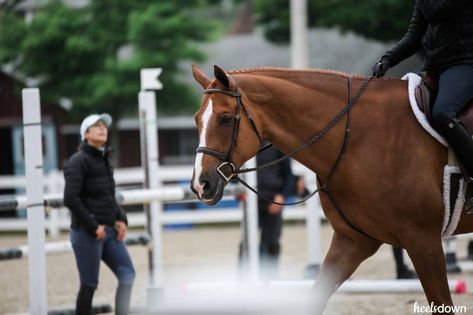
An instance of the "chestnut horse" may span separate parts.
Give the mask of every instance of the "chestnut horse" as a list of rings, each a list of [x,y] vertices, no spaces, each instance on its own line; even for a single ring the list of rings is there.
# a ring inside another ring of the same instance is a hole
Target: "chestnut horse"
[[[242,164],[257,154],[262,140],[266,139],[287,154],[305,144],[306,148],[291,156],[318,175],[322,208],[334,231],[330,246],[314,286],[317,291],[318,312],[322,312],[329,297],[356,269],[360,263],[375,253],[382,243],[397,245],[406,249],[414,265],[429,303],[436,305],[453,305],[448,285],[441,236],[444,214],[444,202],[442,196],[443,169],[447,161],[447,150],[419,125],[408,103],[407,82],[399,79],[373,79],[331,71],[260,68],[225,72],[215,65],[215,79],[209,79],[200,68],[193,65],[193,77],[205,89],[200,108],[195,115],[200,141],[191,186],[198,198],[208,204],[214,204],[220,200],[227,180],[236,175]],[[454,234],[473,232],[473,216],[463,215]]]

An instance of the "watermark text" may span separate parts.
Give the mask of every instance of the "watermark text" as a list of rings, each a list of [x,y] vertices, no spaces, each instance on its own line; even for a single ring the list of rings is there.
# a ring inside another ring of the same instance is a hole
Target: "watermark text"
[[[440,304],[442,305],[435,305],[432,301],[430,305],[419,305],[417,301],[414,304],[413,308],[413,312],[416,313],[453,313],[459,314],[463,313],[467,313],[467,307],[465,306],[455,306]]]

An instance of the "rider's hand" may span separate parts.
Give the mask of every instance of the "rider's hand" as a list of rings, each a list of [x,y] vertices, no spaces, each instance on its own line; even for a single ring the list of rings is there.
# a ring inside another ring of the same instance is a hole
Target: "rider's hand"
[[[379,78],[384,76],[386,72],[390,67],[390,58],[386,56],[383,56],[380,61],[375,64],[372,68],[372,73],[373,77],[375,77]]]
[[[96,230],[95,232],[97,240],[101,240],[105,238],[106,234],[105,227],[104,225],[99,225]]]

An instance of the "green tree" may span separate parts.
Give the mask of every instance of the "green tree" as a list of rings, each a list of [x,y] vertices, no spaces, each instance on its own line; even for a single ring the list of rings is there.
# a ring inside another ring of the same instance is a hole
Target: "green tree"
[[[0,9],[0,64],[8,64],[17,78],[37,77],[43,98],[46,102],[56,102],[65,96],[73,101],[72,116],[78,119],[91,112],[109,112],[116,118],[136,110],[137,96],[139,89],[139,72],[140,68],[159,67],[163,68],[163,73],[160,78],[165,88],[158,92],[160,109],[169,112],[180,112],[189,110],[199,102],[188,87],[175,79],[178,72],[178,63],[183,60],[201,60],[205,57],[197,48],[197,43],[208,41],[219,35],[221,25],[211,19],[201,17],[207,5],[207,0],[162,0],[158,1],[138,0],[91,0],[88,5],[79,8],[68,6],[59,0],[49,1],[37,10],[31,21],[26,22],[18,4],[22,1],[6,0]]]
[[[407,30],[413,7],[413,1],[403,0],[308,0],[308,18],[310,27],[337,27],[344,31],[352,31],[365,37],[382,41],[399,40]],[[290,25],[289,0],[253,0],[254,9],[257,16],[258,25],[262,25],[266,38],[275,43],[288,43],[290,34]]]

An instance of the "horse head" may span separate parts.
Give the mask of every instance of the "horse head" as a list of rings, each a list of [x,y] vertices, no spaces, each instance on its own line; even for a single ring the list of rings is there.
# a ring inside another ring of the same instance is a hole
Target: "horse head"
[[[237,174],[237,170],[248,160],[257,153],[261,143],[261,125],[257,116],[251,116],[251,103],[245,98],[234,79],[229,76],[219,66],[214,66],[214,73],[215,79],[210,80],[198,66],[193,65],[192,70],[195,80],[204,88],[204,92],[200,107],[194,116],[199,136],[199,146],[197,150],[193,175],[191,183],[191,188],[198,198],[207,204],[211,205],[215,204],[222,198],[225,185]]]

